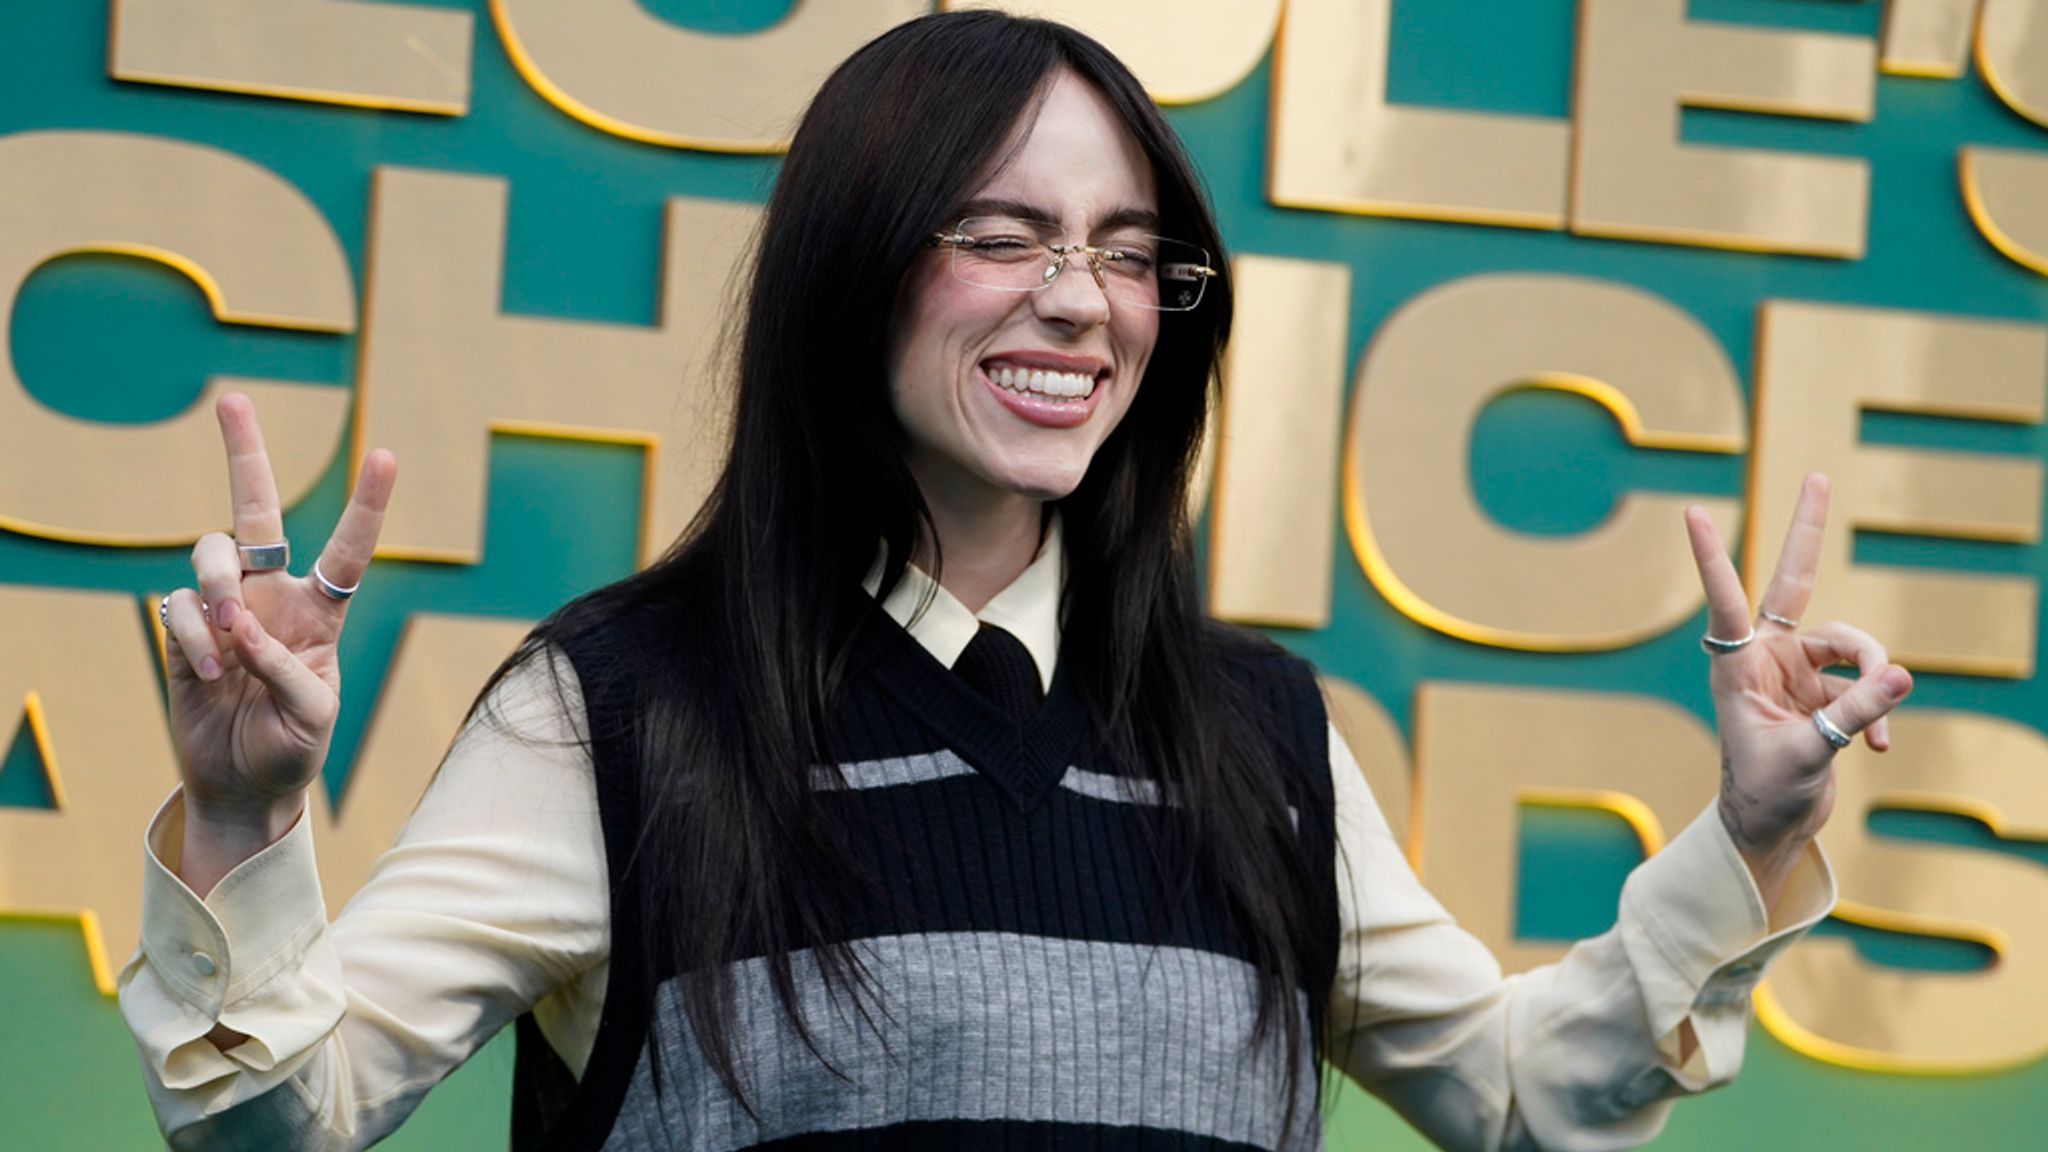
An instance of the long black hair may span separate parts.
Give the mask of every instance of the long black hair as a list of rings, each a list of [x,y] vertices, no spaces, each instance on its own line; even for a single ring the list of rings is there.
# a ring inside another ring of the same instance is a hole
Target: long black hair
[[[1222,242],[1189,158],[1135,77],[1099,43],[1057,23],[963,11],[910,20],[859,50],[826,80],[796,133],[764,216],[738,343],[733,435],[721,478],[693,525],[663,558],[637,575],[576,600],[538,627],[507,668],[629,618],[650,632],[583,692],[630,692],[631,744],[641,754],[643,833],[634,861],[649,961],[681,977],[683,1007],[709,1063],[745,1105],[745,1081],[732,1046],[732,961],[766,955],[783,1008],[799,1034],[810,1038],[795,999],[790,953],[809,948],[830,981],[857,994],[865,975],[838,928],[848,901],[864,898],[843,833],[819,816],[810,769],[833,762],[829,721],[863,606],[860,584],[884,545],[883,595],[901,579],[912,553],[934,539],[888,391],[888,350],[898,290],[913,262],[1002,159],[1001,150],[1062,69],[1096,87],[1144,150],[1156,175],[1162,231],[1208,248],[1219,274],[1196,310],[1163,314],[1156,348],[1130,408],[1061,509],[1068,569],[1061,657],[1090,710],[1097,739],[1118,762],[1153,778],[1177,803],[1157,809],[1153,859],[1162,893],[1213,892],[1246,942],[1261,979],[1256,1037],[1303,1051],[1299,995],[1321,1006],[1330,975],[1323,945],[1334,921],[1317,899],[1316,869],[1292,835],[1279,749],[1247,693],[1218,670],[1222,634],[1205,622],[1198,598],[1186,501],[1233,305]],[[1287,1057],[1289,1101],[1303,1069]]]

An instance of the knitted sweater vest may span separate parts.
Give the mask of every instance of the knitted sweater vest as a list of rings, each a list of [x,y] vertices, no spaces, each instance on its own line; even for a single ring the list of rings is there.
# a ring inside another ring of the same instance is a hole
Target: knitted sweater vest
[[[613,892],[610,978],[598,1036],[581,1082],[573,1081],[528,1017],[520,1022],[514,1105],[514,1148],[721,1151],[741,1149],[1271,1149],[1319,1148],[1316,1048],[1325,989],[1301,997],[1303,1050],[1286,1054],[1282,1028],[1254,1045],[1257,981],[1247,953],[1214,900],[1198,891],[1165,908],[1141,824],[1158,790],[1096,752],[1085,706],[1062,673],[1037,714],[1021,725],[1006,719],[877,609],[863,629],[836,722],[842,763],[814,771],[821,802],[853,828],[856,861],[875,882],[877,898],[851,911],[849,940],[873,982],[858,1004],[826,981],[808,950],[793,956],[793,975],[815,1053],[790,1025],[760,956],[733,964],[736,1004],[731,1033],[753,1114],[740,1106],[700,1052],[674,979],[658,983],[650,1002],[640,978],[649,947],[625,859],[640,829],[638,756],[618,734],[625,692],[585,693]],[[1256,636],[1224,635],[1225,673],[1249,686],[1280,744],[1295,832],[1320,884],[1315,906],[1328,911],[1323,972],[1336,955],[1334,817],[1322,700],[1309,667]],[[605,637],[567,652],[585,686],[599,684]],[[1290,1125],[1285,1072],[1289,1058],[1300,1063]],[[645,632],[610,643],[647,643]],[[650,1061],[662,1056],[658,1091]]]

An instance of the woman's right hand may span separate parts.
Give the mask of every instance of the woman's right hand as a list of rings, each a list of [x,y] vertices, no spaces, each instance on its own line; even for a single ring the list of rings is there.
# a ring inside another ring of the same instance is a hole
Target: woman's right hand
[[[292,576],[288,569],[244,572],[238,545],[265,545],[284,541],[282,510],[253,406],[245,396],[229,393],[215,406],[227,453],[235,535],[212,533],[200,539],[191,554],[198,589],[181,588],[166,599],[168,690],[172,734],[184,785],[185,832],[179,875],[202,897],[233,867],[283,836],[303,810],[305,790],[321,770],[338,714],[340,685],[338,646],[348,600],[326,592],[312,574]],[[381,448],[365,457],[351,498],[316,564],[326,583],[344,591],[357,587],[371,559],[396,476],[396,460]]]

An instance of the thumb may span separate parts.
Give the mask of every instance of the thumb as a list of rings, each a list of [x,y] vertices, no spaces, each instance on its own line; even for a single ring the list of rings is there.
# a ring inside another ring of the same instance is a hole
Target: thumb
[[[1831,721],[1846,734],[1855,735],[1881,720],[1899,704],[1912,689],[1912,676],[1905,668],[1895,664],[1888,665],[1860,678],[1823,710]]]

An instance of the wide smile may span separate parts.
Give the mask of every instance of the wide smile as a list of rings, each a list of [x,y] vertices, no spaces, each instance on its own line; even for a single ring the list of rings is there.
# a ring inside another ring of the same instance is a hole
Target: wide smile
[[[1071,427],[1087,422],[1109,381],[1108,369],[1086,370],[1024,363],[993,357],[977,366],[977,375],[1001,405],[1026,422],[1045,427]]]

